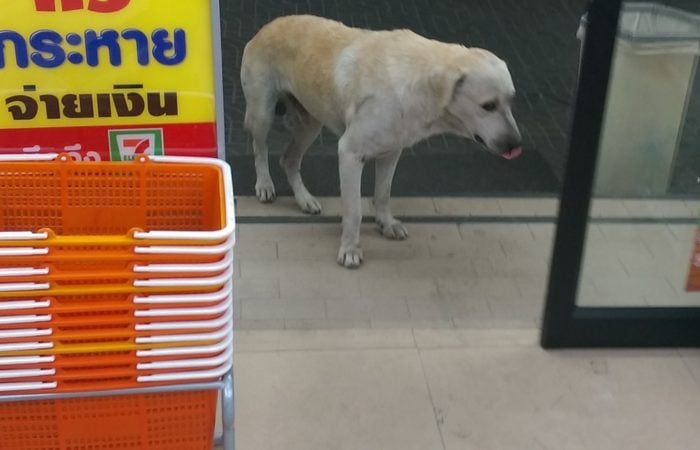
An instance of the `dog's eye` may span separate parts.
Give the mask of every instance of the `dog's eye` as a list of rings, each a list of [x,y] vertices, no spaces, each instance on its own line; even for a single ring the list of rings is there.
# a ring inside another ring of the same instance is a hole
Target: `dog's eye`
[[[497,108],[497,104],[495,101],[491,101],[483,104],[481,106],[485,111],[490,112],[495,111]]]

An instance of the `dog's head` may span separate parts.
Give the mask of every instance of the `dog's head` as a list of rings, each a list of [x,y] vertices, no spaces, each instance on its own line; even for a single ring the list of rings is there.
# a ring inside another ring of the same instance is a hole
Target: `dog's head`
[[[507,159],[517,158],[522,152],[521,135],[512,113],[511,107],[515,94],[513,82],[505,62],[486,50],[459,47],[457,56],[442,75],[443,90],[444,94],[441,120],[450,131],[478,142],[492,152]]]

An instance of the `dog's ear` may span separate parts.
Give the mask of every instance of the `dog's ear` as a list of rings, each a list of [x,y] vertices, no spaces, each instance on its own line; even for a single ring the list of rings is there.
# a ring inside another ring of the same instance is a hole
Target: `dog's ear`
[[[437,108],[439,115],[452,102],[457,95],[459,91],[467,81],[468,75],[462,71],[441,69],[434,72],[430,78],[430,87],[434,97],[437,101]]]
[[[457,79],[458,80],[454,81],[453,87],[450,99],[450,103],[455,97],[460,89],[463,87],[467,80],[467,74],[465,73],[461,73]]]

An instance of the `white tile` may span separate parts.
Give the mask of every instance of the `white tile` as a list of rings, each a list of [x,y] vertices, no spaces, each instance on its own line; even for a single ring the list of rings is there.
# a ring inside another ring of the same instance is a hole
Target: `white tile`
[[[465,240],[480,239],[501,241],[506,240],[529,241],[535,239],[527,224],[521,223],[512,224],[510,223],[466,223],[459,226],[460,233]]]
[[[304,351],[313,350],[336,350],[340,351],[351,349],[406,349],[415,347],[415,342],[411,331],[407,329],[379,330],[352,329],[316,330],[292,330],[270,329],[268,330],[257,330],[241,331],[236,334],[235,341],[235,352],[242,352]]]
[[[487,257],[491,255],[504,255],[504,250],[500,242],[496,239],[486,239],[482,240],[476,239],[466,239],[459,241],[452,241],[434,242],[429,244],[429,250],[430,256],[437,257],[463,257],[467,258],[476,257]]]
[[[462,297],[485,298],[516,298],[521,296],[516,281],[510,277],[499,277],[483,277],[466,279],[460,278],[437,278],[437,285],[441,295],[445,297]]]
[[[380,235],[377,230],[372,230],[371,232],[361,236],[361,243],[363,250],[365,259],[370,260],[376,259],[401,260],[406,260],[412,258],[419,258],[428,257],[430,253],[428,244],[419,238],[413,237],[411,225],[408,223],[407,228],[409,236],[406,240],[392,240]]]
[[[698,228],[698,224],[669,224],[668,227],[671,232],[676,238],[679,242],[679,244],[690,247],[695,240],[697,234]]]
[[[679,352],[683,361],[695,380],[699,388],[700,386],[700,349],[680,349]]]
[[[531,317],[514,318],[507,318],[491,317],[489,318],[454,318],[453,323],[455,328],[489,330],[526,330],[535,329],[539,330],[541,323],[540,319]]]
[[[628,217],[629,213],[625,207],[622,200],[608,199],[593,199],[591,206],[590,216],[597,218],[603,217],[610,218],[621,218]]]
[[[525,276],[538,277],[545,277],[549,272],[548,263],[543,256],[507,256],[503,257],[475,258],[472,262],[478,275],[489,277],[521,277]]]
[[[236,330],[236,338],[242,331],[257,330],[284,330],[284,319],[234,319],[234,326]]]
[[[281,239],[278,243],[278,254],[280,260],[299,261],[307,260],[332,261],[337,255],[338,248],[337,247],[338,243],[337,239],[322,239],[307,237],[301,237],[297,239]],[[294,262],[289,263],[294,265]]]
[[[340,197],[316,197],[322,206],[321,216],[326,216],[341,217],[343,213],[342,202]],[[373,210],[370,199],[366,197],[361,198],[362,212],[363,216],[368,216],[373,214]]]
[[[673,241],[675,238],[668,225],[662,224],[598,224],[598,226],[608,242],[635,241],[652,241],[656,240]]]
[[[408,308],[405,299],[401,296],[385,297],[363,296],[355,299],[332,299],[326,300],[326,310],[329,319],[369,319],[380,320],[409,320],[409,315]]]
[[[280,289],[279,286],[279,281],[277,278],[265,277],[255,278],[252,277],[248,278],[243,278],[235,282],[234,289],[236,298],[241,299],[245,298],[264,299],[270,299],[279,298]]]
[[[329,298],[348,299],[354,299],[360,297],[361,293],[359,284],[356,276],[350,274],[336,273],[328,271],[315,274],[307,273],[302,273],[294,276],[280,275],[280,297],[286,299],[317,299],[324,301]]]
[[[497,200],[504,215],[530,217],[539,217],[543,216],[552,217],[556,216],[558,212],[559,203],[558,199],[546,198],[501,198]]]
[[[284,328],[287,330],[334,330],[338,329],[343,330],[349,329],[354,330],[370,329],[371,325],[369,319],[284,319]]]
[[[535,258],[544,261],[548,260],[551,256],[553,242],[545,242],[533,240],[502,240],[500,244],[506,256],[510,257]]]
[[[260,203],[255,196],[236,196],[236,215],[240,217],[257,216],[265,217],[270,216],[304,216],[305,214],[300,210],[293,197],[286,196],[277,197],[274,202],[268,203]]]
[[[622,202],[629,213],[629,217],[644,217],[667,218],[685,218],[693,216],[684,201],[680,200],[626,200]]]
[[[477,449],[574,450],[664,449],[681,450],[696,447],[698,436],[697,417],[700,412],[700,390],[680,358],[673,351],[647,354],[601,353],[549,353],[536,348],[500,348],[420,350],[447,450]]]
[[[533,327],[533,323],[531,322],[526,325],[520,323],[521,327],[513,328],[503,328],[492,325],[492,329],[463,328],[449,329],[417,329],[413,331],[417,346],[422,349],[439,348],[481,348],[504,347],[532,347],[537,345],[539,338],[539,330]]]
[[[481,216],[501,216],[502,212],[497,198],[446,197],[434,198],[435,206],[438,213],[446,215]]]
[[[406,296],[421,297],[438,295],[438,289],[435,279],[431,277],[415,277],[395,281],[390,283],[385,280],[379,278],[362,280],[359,286],[360,292],[363,297],[375,299],[398,298]]]
[[[241,308],[241,319],[247,320],[288,319],[326,319],[324,299],[314,298],[298,298],[296,299],[244,299],[240,300]]]
[[[411,319],[446,320],[450,320],[454,318],[463,318],[490,317],[491,313],[489,308],[487,299],[480,297],[459,297],[455,296],[446,298],[440,297],[410,297],[406,299],[410,313]]]
[[[692,217],[696,217],[700,216],[700,201],[696,200],[686,200],[685,203],[686,206],[692,215]]]
[[[415,350],[368,350],[360,351],[351,350],[343,352],[299,352],[238,354],[236,360],[237,418],[237,448],[263,450],[420,450],[441,448],[441,441],[419,358]]]
[[[400,276],[405,278],[422,277],[473,277],[477,275],[471,260],[467,258],[453,257],[455,258],[416,258],[408,260],[399,260],[394,263],[399,272]]]
[[[236,258],[252,261],[260,261],[273,260],[277,259],[277,242],[273,241],[263,241],[240,239],[237,240],[234,250],[234,254]]]
[[[489,299],[488,302],[492,317],[500,319],[533,319],[541,317],[544,309],[544,298],[530,297],[526,298],[513,298]]]
[[[553,244],[554,239],[556,230],[556,223],[531,223],[527,225],[536,241],[541,242]]]
[[[262,242],[276,242],[281,239],[296,238],[306,236],[310,236],[314,229],[311,224],[272,224],[248,223],[237,225],[237,240],[235,250],[241,243],[246,242],[246,246],[251,240],[257,243]]]
[[[431,223],[427,224],[421,223],[408,223],[404,225],[408,228],[409,236],[409,240],[423,243],[446,242],[456,242],[462,240],[457,225],[453,223]]]
[[[373,319],[370,321],[373,329],[382,330],[395,330],[434,329],[449,329],[454,328],[453,319],[440,319],[436,318],[430,319],[413,319],[413,318],[407,321],[403,320],[383,320]]]
[[[434,216],[437,214],[435,205],[431,197],[392,197],[390,201],[390,205],[392,212],[395,216]],[[370,202],[372,213],[374,215],[374,205]]]

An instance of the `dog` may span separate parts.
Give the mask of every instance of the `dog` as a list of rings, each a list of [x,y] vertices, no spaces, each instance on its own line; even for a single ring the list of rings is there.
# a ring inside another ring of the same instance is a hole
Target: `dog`
[[[392,215],[389,203],[392,180],[402,150],[432,135],[448,132],[474,140],[493,153],[510,160],[522,154],[521,135],[510,108],[516,91],[505,62],[487,50],[431,40],[408,30],[375,31],[349,27],[339,22],[310,15],[282,16],[264,25],[245,47],[241,63],[241,82],[246,104],[244,127],[252,137],[256,172],[255,196],[262,202],[274,201],[275,188],[269,172],[267,138],[275,114],[286,116],[293,135],[280,160],[299,207],[306,213],[319,214],[322,206],[307,190],[300,175],[301,158],[324,126],[339,136],[338,150],[341,197],[343,210],[341,237],[337,263],[348,268],[361,266],[363,255],[360,244],[361,206],[361,175],[366,161],[374,159],[376,173],[374,197],[376,220],[383,235],[388,238],[402,240],[408,237],[406,227]]]

